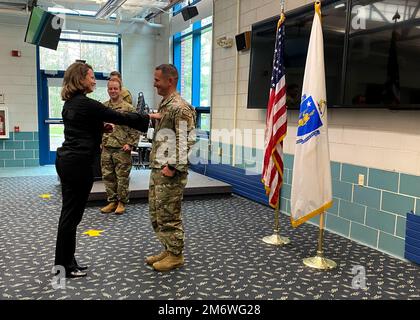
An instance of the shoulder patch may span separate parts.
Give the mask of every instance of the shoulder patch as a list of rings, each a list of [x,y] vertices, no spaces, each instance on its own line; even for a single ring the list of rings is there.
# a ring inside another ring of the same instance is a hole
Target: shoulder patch
[[[193,117],[193,110],[187,105],[183,105],[178,108],[177,107],[175,111],[175,115],[176,115],[184,119],[189,119]]]

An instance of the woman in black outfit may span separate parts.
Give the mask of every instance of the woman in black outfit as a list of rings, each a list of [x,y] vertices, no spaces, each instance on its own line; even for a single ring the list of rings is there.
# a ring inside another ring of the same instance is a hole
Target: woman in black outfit
[[[76,240],[76,229],[82,218],[88,197],[93,184],[93,163],[95,158],[100,152],[100,145],[104,128],[104,122],[126,125],[144,132],[147,130],[150,117],[154,118],[159,116],[133,113],[122,113],[111,110],[95,100],[89,98],[85,95],[94,90],[96,83],[92,67],[86,63],[76,62],[67,69],[64,75],[61,97],[65,101],[62,113],[65,140],[61,148],[57,148],[56,169],[61,181],[62,191],[62,208],[58,228],[55,256],[55,265],[65,267],[66,277],[72,278],[83,277],[87,275],[84,271],[88,267],[82,267],[78,265],[75,258]]]

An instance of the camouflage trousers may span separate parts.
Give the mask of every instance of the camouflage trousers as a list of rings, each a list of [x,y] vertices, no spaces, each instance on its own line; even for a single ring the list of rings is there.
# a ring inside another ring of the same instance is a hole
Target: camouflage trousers
[[[101,162],[102,176],[106,191],[108,202],[115,202],[120,201],[127,204],[129,200],[129,177],[132,166],[132,162],[131,153],[125,152],[118,148],[110,148],[104,147],[101,156]]]
[[[163,176],[160,169],[152,169],[150,174],[149,195],[149,212],[152,226],[158,238],[166,249],[177,256],[183,252],[184,244],[184,230],[182,222],[181,203],[183,196],[184,189],[187,183],[187,172],[183,173],[177,171],[174,177],[167,177]]]

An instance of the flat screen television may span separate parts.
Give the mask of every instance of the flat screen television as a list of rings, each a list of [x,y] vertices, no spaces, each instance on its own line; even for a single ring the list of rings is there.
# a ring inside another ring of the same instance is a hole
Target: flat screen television
[[[56,50],[60,39],[62,22],[60,17],[53,14],[42,9],[38,7],[34,7],[32,10],[27,27],[24,42],[40,46],[51,49]]]
[[[324,0],[322,4],[322,18],[324,41],[324,51],[327,93],[327,103],[329,107],[412,109],[420,109],[420,83],[417,76],[420,71],[418,60],[420,53],[420,13],[418,1],[393,0],[353,0],[350,5],[349,0]],[[313,3],[286,13],[285,32],[285,46],[284,59],[286,71],[287,103],[289,109],[299,109],[307,50],[314,12]],[[248,108],[267,108],[276,26],[279,16],[252,25],[250,68],[248,94]]]

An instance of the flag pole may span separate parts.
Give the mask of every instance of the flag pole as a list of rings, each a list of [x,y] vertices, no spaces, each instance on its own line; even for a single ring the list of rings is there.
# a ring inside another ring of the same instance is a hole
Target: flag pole
[[[328,259],[324,257],[323,248],[324,230],[325,206],[325,204],[320,215],[319,230],[318,245],[316,257],[312,257],[303,259],[303,263],[307,266],[312,268],[325,270],[328,269],[333,269],[338,265],[332,260]],[[317,13],[321,21],[321,0],[316,0],[314,4],[316,15]]]
[[[267,236],[262,239],[265,243],[273,245],[279,245],[277,246],[289,244],[290,242],[289,238],[280,236],[279,233],[279,214],[280,208],[280,191],[279,193],[278,199],[276,208],[275,209],[274,230],[274,234],[270,236]],[[281,13],[279,21],[279,23],[284,22],[285,17],[284,14],[284,4],[285,0],[282,0],[281,7]]]
[[[325,213],[323,211],[320,215],[320,224],[319,231],[318,246],[317,255],[314,257],[307,258],[303,259],[303,262],[306,266],[317,269],[332,269],[336,267],[337,265],[333,260],[325,258],[323,252],[323,248],[324,226],[324,217]]]
[[[289,238],[280,236],[279,233],[279,217],[280,197],[280,192],[279,194],[279,199],[277,203],[277,207],[275,209],[274,234],[270,236],[267,236],[262,239],[265,243],[275,245],[285,245],[290,243],[290,242]]]

